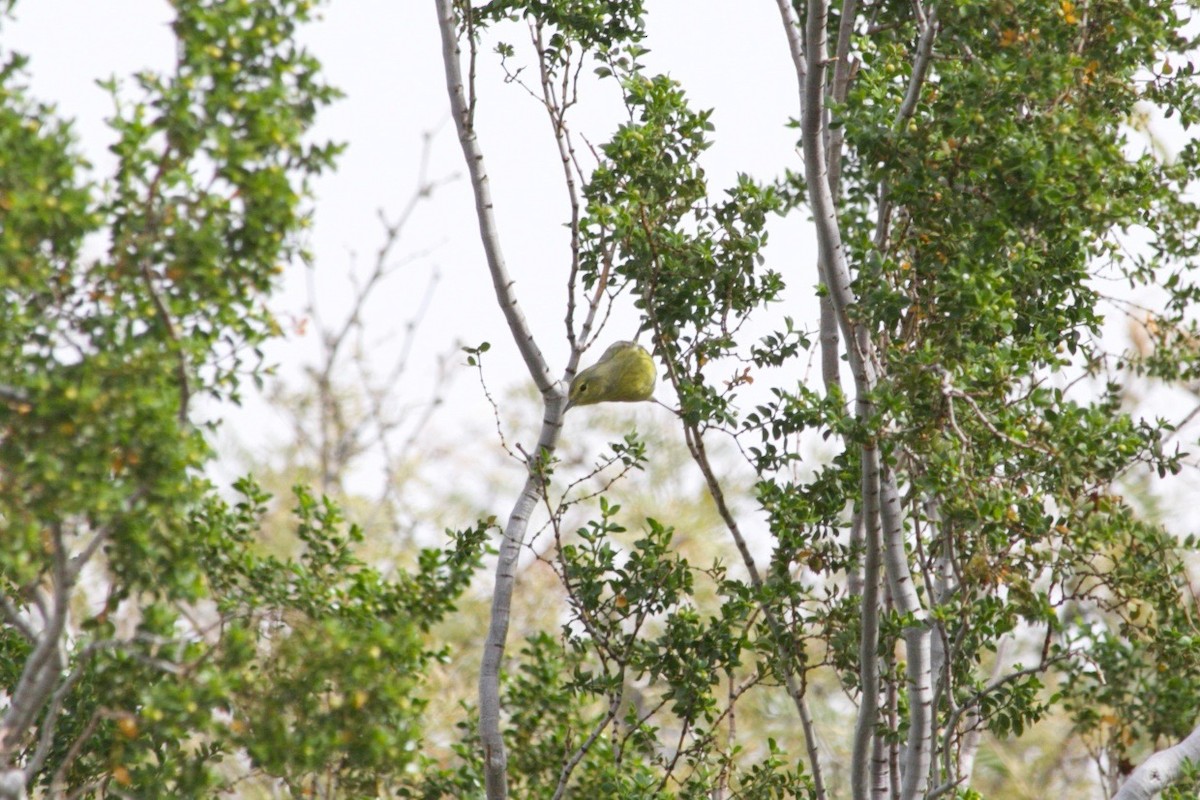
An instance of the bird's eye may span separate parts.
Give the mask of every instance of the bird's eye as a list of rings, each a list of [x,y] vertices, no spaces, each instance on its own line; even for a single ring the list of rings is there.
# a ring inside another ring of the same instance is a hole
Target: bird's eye
[[[578,385],[578,394],[586,394],[589,387],[588,383],[585,382]]]

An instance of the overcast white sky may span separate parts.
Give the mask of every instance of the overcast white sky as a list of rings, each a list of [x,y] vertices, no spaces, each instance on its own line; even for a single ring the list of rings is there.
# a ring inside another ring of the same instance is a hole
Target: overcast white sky
[[[423,134],[440,126],[429,174],[435,177],[461,172],[462,157],[449,120],[433,0],[340,0],[324,7],[323,20],[307,29],[303,38],[325,66],[328,79],[347,95],[323,114],[315,135],[349,143],[338,170],[318,182],[311,245],[316,257],[315,283],[325,319],[334,319],[346,299],[347,271],[356,260],[360,271],[370,268],[382,237],[377,213],[397,214],[413,191]],[[697,107],[715,107],[716,145],[707,153],[706,166],[715,193],[743,170],[766,180],[795,165],[794,132],[784,126],[796,106],[796,87],[774,4],[731,0],[691,0],[686,3],[656,3],[649,18],[649,63],[681,81]],[[504,86],[494,57],[481,58],[479,125],[498,207],[503,247],[523,305],[544,352],[558,370],[565,365],[567,347],[562,324],[567,255],[562,224],[569,214],[544,113],[518,86]],[[2,32],[3,47],[30,54],[30,86],[35,97],[57,103],[61,115],[74,119],[84,150],[104,173],[108,136],[103,120],[113,107],[95,79],[169,66],[173,51],[167,24],[172,10],[164,0],[23,0]],[[409,374],[415,400],[426,395],[416,387],[432,379],[433,354],[451,349],[454,341],[493,343],[488,358],[492,388],[525,379],[496,303],[480,249],[469,188],[463,179],[445,188],[419,211],[397,256],[429,251],[382,287],[370,314],[377,336],[399,328],[415,308],[432,269],[443,277],[417,344],[425,352]],[[815,274],[806,224],[796,218],[776,227],[777,250],[804,300],[802,309],[783,310],[803,323]],[[615,89],[611,84],[582,108],[576,126],[601,143],[618,120]],[[464,368],[445,424],[491,417],[475,378]],[[302,316],[307,294],[302,269],[293,270],[274,306],[284,316]],[[314,350],[310,333],[271,353],[288,370]],[[633,336],[632,314],[625,314],[599,342]],[[239,423],[249,438],[265,430],[256,413],[252,424]],[[518,46],[526,41],[522,28],[509,33]]]
[[[424,132],[440,128],[429,172],[434,178],[462,171],[462,156],[450,127],[433,0],[338,0],[324,7],[323,20],[305,29],[304,40],[324,64],[328,80],[347,95],[324,113],[314,135],[349,143],[338,170],[317,183],[311,245],[316,257],[313,281],[325,319],[338,319],[348,298],[348,269],[368,270],[382,239],[378,211],[394,217],[412,194]],[[774,3],[739,0],[690,0],[650,4],[646,63],[679,79],[698,108],[714,108],[715,144],[704,160],[714,195],[741,170],[766,180],[797,164],[794,132],[784,125],[796,108],[796,86]],[[565,365],[567,347],[563,327],[567,251],[563,225],[568,213],[557,160],[543,112],[518,86],[503,85],[496,59],[485,53],[480,63],[480,135],[493,184],[504,250],[517,292],[544,353],[557,371]],[[487,375],[493,394],[527,379],[498,309],[480,248],[469,186],[463,179],[446,187],[419,210],[396,257],[423,253],[381,287],[369,312],[373,336],[401,329],[420,301],[432,270],[442,279],[418,338],[418,352],[396,401],[413,402],[425,399],[436,355],[462,343],[492,342]],[[0,33],[2,47],[31,56],[29,83],[34,97],[56,103],[60,114],[75,121],[83,149],[104,174],[109,137],[103,121],[113,107],[95,79],[169,65],[174,51],[167,24],[172,12],[165,0],[21,0]],[[806,220],[798,214],[772,228],[771,265],[782,271],[792,288],[788,303],[776,309],[775,321],[786,314],[812,329],[815,248]],[[435,422],[446,431],[491,431],[491,411],[472,371],[461,365],[451,401]],[[603,142],[620,117],[612,85],[586,96],[574,125],[595,143]],[[231,422],[238,437],[254,449],[283,433],[267,408],[254,402]],[[303,318],[307,297],[304,269],[291,271],[274,305],[283,320]],[[270,351],[286,375],[316,352],[312,328]],[[634,314],[626,307],[599,343],[633,335]],[[632,422],[668,412],[651,404],[629,409]],[[519,26],[505,36],[519,46],[526,41]],[[389,363],[391,344],[380,350],[380,364]],[[518,441],[530,441],[535,431],[515,431]]]

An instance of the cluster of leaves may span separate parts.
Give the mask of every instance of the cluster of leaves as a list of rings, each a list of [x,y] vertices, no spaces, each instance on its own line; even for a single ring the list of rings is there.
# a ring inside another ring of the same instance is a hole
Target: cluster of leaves
[[[1155,607],[1157,621],[1108,618],[1101,636],[1087,623],[1088,638],[1166,641],[1194,636],[1195,621],[1174,611],[1190,595],[1179,567],[1178,544],[1138,519],[1112,487],[1121,474],[1143,465],[1159,475],[1179,470],[1179,457],[1160,448],[1164,427],[1134,422],[1122,406],[1126,376],[1112,370],[1089,397],[1046,386],[1048,375],[1097,374],[1109,363],[1098,332],[1103,307],[1096,267],[1105,264],[1137,285],[1152,283],[1158,267],[1187,265],[1195,235],[1175,236],[1178,220],[1196,220],[1197,207],[1179,193],[1179,168],[1146,155],[1131,158],[1123,127],[1160,55],[1184,44],[1172,4],[1147,4],[1134,15],[1121,3],[1088,4],[1085,16],[1071,4],[1007,3],[999,16],[994,3],[960,4],[941,16],[935,79],[927,82],[913,119],[898,130],[894,124],[912,56],[903,31],[863,41],[863,69],[841,114],[852,158],[846,176],[848,230],[858,237],[858,251],[873,254],[859,272],[858,288],[885,347],[887,383],[877,400],[897,434],[887,441],[891,456],[911,487],[910,523],[925,542],[927,576],[949,561],[956,577],[931,583],[948,641],[960,643],[950,660],[950,682],[973,692],[983,684],[970,667],[999,637],[1023,622],[1077,643],[1077,622],[1105,609],[1142,603]],[[1070,692],[1083,687],[1080,709],[1104,693],[1093,681],[1118,672],[1115,660],[1098,673],[1091,665],[1105,648],[1080,643],[1063,665]],[[1109,707],[1123,719],[1154,717],[1177,734],[1192,724],[1144,692],[1135,703]],[[1124,262],[1117,232],[1143,224],[1159,237],[1153,258]],[[882,253],[866,244],[878,227],[866,227],[882,182],[894,211]],[[1014,696],[1018,717],[1003,715],[987,721],[1000,733],[1017,732],[1044,712],[1041,704]],[[1161,670],[1163,654],[1132,647],[1121,661],[1121,676]],[[1200,681],[1198,654],[1174,649],[1169,669],[1183,685]],[[1193,292],[1187,280],[1170,287],[1180,309]],[[1157,94],[1191,104],[1194,90]],[[1154,724],[1128,740],[1152,744]],[[1188,373],[1188,359],[1175,359],[1173,379]],[[1136,570],[1124,568],[1132,552],[1139,553]],[[1180,81],[1156,76],[1158,86]]]
[[[189,475],[208,455],[202,436],[186,424],[189,398],[199,392],[234,396],[238,378],[262,365],[243,361],[273,326],[262,302],[282,264],[295,254],[308,178],[329,165],[338,147],[305,145],[301,139],[315,112],[336,95],[316,78],[313,58],[289,43],[296,26],[309,17],[311,2],[273,3],[180,3],[175,26],[182,47],[172,76],[140,75],[141,98],[128,103],[114,84],[117,172],[102,196],[78,174],[85,165],[71,151],[69,129],[23,97],[19,84],[20,59],[12,55],[3,73],[6,152],[3,182],[8,215],[19,223],[4,226],[3,281],[6,307],[12,309],[3,333],[4,384],[10,389],[0,413],[4,471],[10,478],[5,517],[14,521],[13,554],[36,552],[38,530],[73,519],[108,538],[110,564],[126,586],[183,587],[167,576],[187,571],[189,560],[181,551],[180,508],[196,497]],[[86,235],[103,232],[109,249],[101,258],[87,258],[82,251]],[[32,577],[26,572],[11,574],[17,584]]]
[[[218,534],[208,555],[210,574],[222,576],[212,592],[221,616],[229,620],[222,632],[233,645],[219,648],[218,663],[235,677],[226,703],[234,728],[233,743],[245,749],[253,765],[302,793],[304,785],[336,786],[339,793],[376,795],[420,760],[421,718],[425,703],[419,687],[432,662],[448,657],[444,648],[430,648],[423,634],[450,612],[478,568],[489,529],[485,524],[456,533],[450,549],[422,549],[416,569],[387,579],[354,556],[351,548],[362,540],[354,525],[344,532],[340,511],[327,500],[319,503],[297,487],[297,534],[305,549],[296,562],[254,555],[255,535],[267,498],[246,481],[238,487],[246,496],[233,512],[218,505],[205,516],[206,525]],[[231,546],[230,529],[244,534]],[[268,656],[255,656],[266,644]]]
[[[778,298],[784,287],[779,273],[762,268],[768,218],[786,207],[781,193],[742,174],[721,203],[710,203],[708,186],[699,159],[710,144],[711,112],[692,110],[680,85],[666,76],[645,76],[637,65],[635,46],[628,67],[613,74],[623,86],[630,121],[620,126],[602,149],[604,158],[585,188],[587,207],[580,226],[584,235],[581,262],[584,287],[590,287],[603,280],[630,287],[681,398],[685,420],[726,423],[733,420],[732,398],[741,380],[735,376],[721,392],[704,378],[704,365],[737,352],[736,334],[751,311]]]
[[[331,165],[340,146],[305,140],[316,113],[338,95],[320,79],[317,61],[295,42],[297,31],[315,12],[310,0],[178,0],[173,26],[179,53],[171,74],[140,74],[133,93],[113,81],[116,172],[100,189],[90,182],[67,125],[25,94],[22,57],[8,53],[0,70],[0,389],[0,592],[6,624],[0,628],[0,684],[8,693],[0,730],[0,770],[16,769],[52,795],[107,796],[138,790],[158,796],[211,797],[252,776],[303,796],[318,786],[357,796],[371,795],[425,758],[420,752],[421,678],[446,652],[427,643],[429,629],[451,611],[480,564],[488,524],[457,533],[450,548],[423,550],[410,570],[386,576],[354,555],[362,534],[332,504],[298,488],[293,530],[300,554],[286,561],[263,554],[260,540],[267,497],[249,480],[237,485],[241,500],[230,507],[199,472],[211,454],[206,427],[192,424],[190,399],[199,394],[236,400],[239,382],[262,374],[260,343],[279,331],[264,304],[283,265],[301,256],[310,179]]]
[[[722,728],[730,719],[739,695],[775,677],[742,669],[755,637],[754,606],[720,566],[698,571],[672,548],[673,530],[647,518],[641,536],[625,551],[614,543],[627,530],[616,520],[621,507],[600,499],[600,518],[577,530],[573,541],[562,546],[558,565],[571,610],[557,637],[545,631],[527,637],[518,669],[508,680],[505,699],[513,712],[506,740],[510,745],[514,792],[531,796],[550,796],[561,783],[570,796],[623,797],[707,797],[715,785],[725,785],[735,798],[808,797],[812,787],[801,765],[787,764],[787,756],[775,745],[744,763]],[[712,615],[701,612],[697,578],[717,590],[719,600]]]
[[[877,439],[902,488],[911,562],[935,626],[941,746],[955,748],[966,703],[981,725],[1001,736],[1019,735],[1048,711],[1045,672],[1060,669],[1059,695],[1084,731],[1124,718],[1114,755],[1178,736],[1191,722],[1162,700],[1167,684],[1187,696],[1200,682],[1194,615],[1178,609],[1191,600],[1180,558],[1192,543],[1176,543],[1137,515],[1120,495],[1119,480],[1140,471],[1161,476],[1179,471],[1182,455],[1162,447],[1167,427],[1134,420],[1123,402],[1128,381],[1139,372],[1178,382],[1195,377],[1196,340],[1188,314],[1197,292],[1188,272],[1199,251],[1200,210],[1184,193],[1200,165],[1194,144],[1169,161],[1131,154],[1127,123],[1138,102],[1151,101],[1187,122],[1196,116],[1197,92],[1180,19],[1172,3],[1053,3],[983,0],[939,8],[935,53],[911,116],[901,116],[921,38],[911,4],[877,4],[851,49],[858,66],[846,99],[832,110],[845,147],[838,211],[859,301],[850,313],[870,331],[880,355],[874,419],[854,419],[837,387],[773,389],[774,399],[741,416],[736,390],[752,376],[712,379],[713,364],[739,352],[742,325],[782,295],[783,277],[761,265],[766,218],[789,209],[791,190],[742,179],[722,203],[712,203],[700,160],[712,131],[709,112],[693,110],[677,83],[642,70],[640,38],[628,41],[619,61],[609,41],[600,75],[619,81],[630,117],[600,149],[601,161],[584,190],[580,259],[583,286],[630,290],[680,399],[683,423],[696,434],[713,425],[759,440],[746,449],[760,478],[758,495],[777,546],[767,587],[749,594],[788,623],[795,641],[818,636],[846,685],[856,689],[857,634],[846,589],[860,573],[861,546],[844,536],[861,489],[856,444]],[[1143,357],[1109,355],[1100,336],[1106,304],[1123,314],[1132,307],[1102,293],[1105,275],[1168,292],[1155,344]],[[808,355],[808,340],[789,323],[748,350],[756,366],[792,366]],[[812,430],[847,447],[803,480],[795,479],[798,437]],[[999,663],[999,682],[987,676],[1000,641],[1016,645],[1029,669]],[[576,617],[592,625],[611,601],[602,593],[577,601]],[[886,619],[879,651],[886,660],[910,620]],[[1147,253],[1128,253],[1120,234],[1137,228],[1152,235]],[[541,645],[527,652],[524,664],[550,657]],[[892,673],[899,709],[907,702],[898,673]],[[1134,685],[1105,679],[1118,674],[1146,676]],[[562,23],[535,10],[526,11],[547,25]],[[586,638],[594,656],[604,648],[597,637]],[[766,665],[782,651],[762,648]]]
[[[342,146],[330,143],[310,144],[303,139],[318,110],[340,95],[320,80],[316,58],[293,43],[297,28],[312,18],[312,0],[291,0],[283,3],[180,3],[172,26],[180,44],[176,66],[169,76],[143,72],[136,77],[141,97],[126,101],[116,81],[106,83],[119,107],[112,124],[119,138],[112,148],[121,162],[104,207],[112,238],[110,263],[95,277],[101,291],[166,331],[201,389],[222,397],[243,370],[241,348],[235,345],[224,359],[222,338],[253,343],[276,330],[260,302],[285,264],[300,253],[295,232],[305,224],[301,202],[307,191],[307,177],[331,166]]]
[[[489,0],[476,6],[464,2],[464,17],[479,26],[520,19],[527,20],[552,31],[547,47],[546,58],[552,64],[561,66],[566,63],[559,52],[568,52],[575,47],[604,54],[644,38],[644,0],[523,0]],[[502,44],[500,52],[511,54],[513,48]]]
[[[1080,553],[1080,590],[1093,595],[1099,610],[1076,609],[1077,636],[1086,642],[1086,660],[1065,672],[1061,692],[1066,710],[1094,747],[1111,755],[1115,767],[1124,774],[1148,751],[1170,746],[1186,737],[1196,725],[1193,710],[1200,697],[1196,665],[1200,657],[1194,599],[1178,542],[1154,527],[1129,520],[1133,533],[1114,546],[1093,531],[1085,533],[1095,543],[1094,549]],[[1194,550],[1194,538],[1188,537],[1183,546]]]
[[[237,484],[243,498],[232,506],[211,495],[190,515],[189,528],[206,583],[206,603],[185,607],[163,600],[143,601],[135,633],[121,637],[116,622],[126,610],[116,603],[85,623],[76,662],[80,675],[58,731],[43,782],[51,785],[60,765],[70,765],[61,777],[70,786],[100,785],[108,779],[125,786],[152,786],[173,796],[198,797],[216,793],[247,777],[235,758],[244,757],[255,780],[274,779],[300,797],[320,786],[324,792],[376,795],[421,760],[422,677],[446,652],[428,647],[422,632],[449,613],[479,565],[488,529],[484,524],[455,534],[451,548],[423,550],[418,569],[388,580],[352,555],[361,535],[354,526],[346,527],[337,508],[297,487],[296,531],[305,548],[298,558],[284,561],[259,553],[259,534],[269,498],[247,479]],[[65,751],[82,735],[87,746],[73,759]]]

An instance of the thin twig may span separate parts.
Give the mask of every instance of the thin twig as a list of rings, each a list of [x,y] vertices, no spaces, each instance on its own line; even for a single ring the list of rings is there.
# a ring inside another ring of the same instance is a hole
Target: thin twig
[[[590,749],[595,742],[616,716],[619,710],[623,695],[620,691],[611,694],[607,712],[594,726],[588,737],[565,761],[560,771],[560,777],[555,791],[553,795],[553,800],[560,800],[565,794],[570,776],[574,769]]]
[[[175,352],[176,362],[176,375],[179,383],[180,405],[177,415],[180,424],[186,424],[191,391],[187,359],[179,336],[171,314],[156,285],[154,277],[147,264],[141,263],[138,269],[152,302]]]
[[[81,751],[83,747],[93,734],[96,728],[105,717],[105,709],[96,709],[92,713],[80,733],[71,744],[58,765],[52,777],[50,787],[50,797],[61,796],[66,773]]]
[[[18,630],[25,639],[32,643],[36,643],[37,639],[37,633],[12,602],[6,594],[0,594],[0,610],[2,610],[5,618],[8,623]]]

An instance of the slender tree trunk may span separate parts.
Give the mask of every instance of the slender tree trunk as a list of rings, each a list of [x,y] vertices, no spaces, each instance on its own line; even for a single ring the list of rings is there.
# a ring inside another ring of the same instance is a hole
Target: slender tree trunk
[[[484,755],[487,798],[498,800],[507,796],[507,759],[500,727],[500,672],[503,661],[519,556],[525,541],[530,515],[542,497],[544,481],[542,469],[556,448],[566,399],[536,344],[513,291],[513,284],[503,258],[484,159],[473,125],[473,86],[463,80],[454,0],[435,0],[443,46],[443,58],[451,107],[475,197],[477,221],[496,296],[517,347],[545,402],[543,422],[536,449],[527,465],[529,472],[524,486],[508,518],[499,548],[491,617],[481,662],[479,685],[480,736]],[[467,32],[472,60],[474,64],[474,43]]]
[[[879,772],[871,766],[878,763],[876,752],[883,744],[874,736],[878,718],[878,703],[880,690],[878,664],[879,604],[880,566],[878,495],[879,467],[877,449],[865,447],[862,468],[863,519],[865,530],[865,554],[861,597],[862,629],[860,635],[860,703],[853,741],[851,772],[852,797],[856,800],[865,800],[873,790],[872,775]]]
[[[869,330],[851,317],[850,309],[856,304],[830,180],[828,155],[825,150],[829,120],[825,110],[825,83],[829,57],[827,41],[828,0],[809,0],[803,36],[803,48],[801,140],[808,193],[821,252],[822,276],[839,321],[855,383],[858,419],[867,423],[871,410],[866,401],[878,386],[877,355]],[[883,460],[874,439],[862,445],[863,461],[879,463],[880,522],[882,555],[889,586],[898,611],[913,621],[905,630],[910,716],[908,740],[902,766],[903,778],[901,798],[915,798],[927,784],[932,737],[932,691],[929,671],[931,630],[913,582],[907,558],[896,477]],[[924,57],[918,65],[899,118],[912,113],[923,77],[932,36],[922,38]],[[865,723],[861,716],[877,711],[864,688],[858,731]],[[869,509],[864,496],[864,514]],[[868,531],[873,523],[867,519]]]

